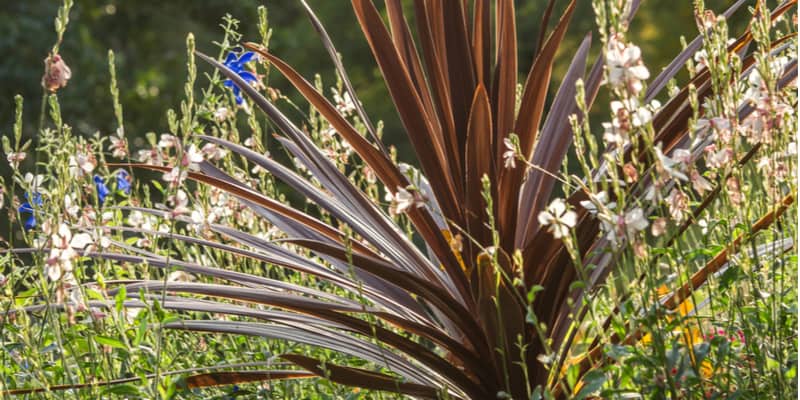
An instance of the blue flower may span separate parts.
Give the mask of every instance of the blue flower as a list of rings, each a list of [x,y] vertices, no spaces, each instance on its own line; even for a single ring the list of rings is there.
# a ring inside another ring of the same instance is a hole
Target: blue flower
[[[21,204],[18,209],[18,212],[23,213],[30,213],[31,215],[26,220],[24,224],[25,230],[33,229],[36,225],[36,221],[34,211],[34,206],[41,207],[43,203],[41,194],[34,192],[31,200],[30,193],[25,193],[25,197],[27,201]],[[32,200],[33,206],[31,203]]]
[[[238,75],[249,84],[257,81],[256,75],[244,69],[244,65],[249,62],[252,61],[255,56],[254,52],[245,52],[237,58],[236,53],[230,52],[227,56],[223,64]],[[237,104],[241,104],[243,100],[240,92],[240,88],[235,84],[233,80],[229,79],[223,82],[223,85],[232,89]]]
[[[97,190],[97,194],[99,202],[102,206],[107,196],[111,193],[105,184],[103,180],[99,175],[95,175],[93,179]]]
[[[130,177],[127,171],[123,170],[119,170],[116,177],[117,185],[117,189],[123,192],[124,194],[129,195],[131,192],[131,188]]]

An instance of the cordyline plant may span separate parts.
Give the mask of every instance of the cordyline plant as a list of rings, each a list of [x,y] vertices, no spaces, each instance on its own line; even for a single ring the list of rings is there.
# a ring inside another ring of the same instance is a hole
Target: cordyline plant
[[[413,27],[400,0],[386,0],[388,28],[371,0],[352,0],[352,6],[419,161],[420,171],[393,161],[356,95],[329,36],[309,6],[303,5],[338,71],[359,127],[289,65],[260,44],[244,43],[249,52],[228,55],[224,63],[197,53],[224,75],[239,104],[262,110],[279,130],[278,140],[304,170],[302,174],[249,147],[206,134],[191,137],[234,152],[307,198],[320,212],[292,207],[211,163],[208,154],[175,138],[180,162],[110,165],[162,171],[173,189],[169,211],[128,207],[123,209],[204,227],[217,235],[182,235],[169,230],[115,227],[122,230],[200,246],[314,276],[326,285],[308,287],[224,268],[214,268],[124,245],[82,251],[85,256],[180,270],[217,279],[217,284],[176,280],[121,282],[135,308],[140,291],[157,294],[164,309],[244,316],[250,320],[185,320],[165,323],[162,328],[278,338],[328,349],[369,362],[370,368],[335,365],[299,353],[280,356],[307,371],[285,370],[248,374],[241,372],[203,374],[187,378],[190,386],[320,376],[337,383],[427,398],[477,399],[585,395],[600,389],[594,371],[615,360],[605,357],[604,345],[656,340],[619,307],[593,307],[605,285],[616,286],[618,305],[624,302],[665,320],[726,264],[728,257],[747,237],[740,237],[653,304],[629,303],[631,287],[646,281],[660,259],[649,250],[660,244],[667,247],[692,228],[702,213],[721,196],[735,200],[740,193],[737,171],[773,143],[765,137],[785,132],[795,101],[784,94],[798,75],[793,34],[770,40],[771,22],[796,5],[790,0],[769,13],[760,1],[745,33],[729,43],[725,22],[746,1],[738,1],[722,14],[697,11],[701,33],[659,75],[651,78],[637,47],[626,41],[625,30],[638,8],[638,1],[595,1],[603,52],[589,67],[590,34],[581,42],[547,109],[554,60],[574,10],[576,1],[570,1],[551,31],[546,30],[556,2],[551,0],[545,10],[530,72],[519,77],[514,1],[413,1]],[[258,90],[258,77],[244,66],[257,59],[284,75],[388,190],[389,214],[335,161]],[[189,217],[185,192],[179,189],[188,178],[235,197],[256,216],[285,232],[287,238],[274,241],[203,218]],[[601,152],[586,118],[603,83],[612,95],[612,122],[605,123]],[[773,207],[750,227],[749,235],[768,227],[792,204],[794,187],[782,180],[770,194]],[[700,61],[683,87],[672,87],[663,106],[654,101],[693,55]],[[582,178],[560,170],[573,144]],[[194,122],[181,120],[189,133]],[[562,188],[566,198],[552,200]]]

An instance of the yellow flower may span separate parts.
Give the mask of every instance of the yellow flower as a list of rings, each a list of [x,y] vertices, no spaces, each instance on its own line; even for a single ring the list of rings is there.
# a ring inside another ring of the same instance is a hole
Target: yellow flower
[[[714,368],[711,362],[707,359],[701,363],[699,370],[703,378],[708,379],[712,376],[714,369]]]

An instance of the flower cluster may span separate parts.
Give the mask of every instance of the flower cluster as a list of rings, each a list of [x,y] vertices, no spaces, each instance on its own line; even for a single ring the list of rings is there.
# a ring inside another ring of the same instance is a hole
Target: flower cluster
[[[245,65],[255,59],[255,53],[251,52],[245,52],[237,57],[236,53],[230,52],[227,56],[224,62],[224,65],[242,78],[246,82],[251,85],[259,81],[255,74],[245,69]],[[235,98],[236,103],[241,105],[244,101],[241,95],[241,89],[230,79],[228,79],[223,82],[224,86],[231,88]]]
[[[625,43],[624,38],[621,33],[616,33],[609,38],[605,54],[605,58],[607,69],[607,83],[616,88],[624,88],[632,94],[637,95],[643,90],[643,82],[651,76],[648,70],[644,65],[641,58],[641,51],[639,47],[631,44]]]

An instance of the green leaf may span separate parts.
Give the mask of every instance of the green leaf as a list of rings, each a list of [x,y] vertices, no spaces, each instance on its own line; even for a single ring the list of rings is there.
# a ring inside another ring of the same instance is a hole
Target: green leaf
[[[121,385],[113,385],[106,388],[101,392],[105,395],[112,394],[127,396],[139,396],[142,394],[137,386],[130,384],[123,384]]]
[[[122,311],[124,302],[127,297],[127,291],[125,286],[121,285],[115,297],[115,309],[117,313],[123,312]]]
[[[540,285],[534,285],[528,292],[527,296],[529,304],[530,303],[532,303],[535,297],[536,293],[540,292],[540,291],[544,290],[544,287]]]
[[[94,338],[99,344],[116,348],[122,349],[127,351],[127,346],[121,341],[117,339],[109,337],[103,336],[95,336]]]
[[[577,400],[583,399],[600,389],[607,379],[605,373],[599,370],[594,370],[588,372],[584,377],[582,381],[584,385],[578,393],[575,398]]]

